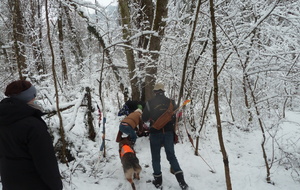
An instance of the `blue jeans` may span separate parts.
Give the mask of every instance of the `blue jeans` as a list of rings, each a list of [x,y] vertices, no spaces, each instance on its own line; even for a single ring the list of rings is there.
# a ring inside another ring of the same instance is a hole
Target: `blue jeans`
[[[124,125],[120,124],[119,129],[121,132],[127,134],[130,138],[130,140],[134,143],[136,142],[137,136],[135,130],[129,125]]]
[[[150,133],[150,144],[152,159],[152,166],[154,171],[153,175],[160,175],[161,173],[161,167],[160,162],[161,158],[160,154],[161,150],[161,147],[164,146],[165,151],[167,159],[169,162],[173,171],[176,173],[180,171],[181,172],[182,172],[177,159],[175,155],[174,144],[174,135],[173,131],[167,131],[169,132],[161,133]]]

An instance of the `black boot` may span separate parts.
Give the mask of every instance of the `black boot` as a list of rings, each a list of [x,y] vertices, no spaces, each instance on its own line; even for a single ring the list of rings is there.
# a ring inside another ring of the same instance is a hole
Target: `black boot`
[[[188,186],[185,181],[184,178],[183,173],[181,172],[176,174],[175,175],[177,180],[182,190],[188,190]]]
[[[158,175],[152,175],[154,176],[154,180],[152,182],[156,188],[160,188],[162,184],[162,174]]]
[[[174,174],[175,176],[175,172],[170,166],[170,173]]]

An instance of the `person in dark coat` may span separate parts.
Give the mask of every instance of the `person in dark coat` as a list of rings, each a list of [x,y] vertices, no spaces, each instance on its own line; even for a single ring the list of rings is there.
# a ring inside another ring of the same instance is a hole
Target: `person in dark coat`
[[[155,97],[146,102],[146,106],[143,111],[142,118],[144,122],[150,121],[150,145],[152,160],[153,173],[154,179],[152,182],[156,188],[160,188],[162,184],[162,175],[160,162],[161,157],[160,155],[161,151],[161,147],[164,147],[167,159],[171,166],[171,172],[175,175],[177,180],[179,183],[180,187],[184,190],[188,189],[188,185],[186,183],[184,179],[183,172],[181,169],[175,154],[174,145],[174,130],[176,119],[175,114],[170,122],[168,122],[162,129],[158,130],[152,127],[153,123],[170,107],[170,101],[173,105],[173,110],[177,109],[177,104],[176,106],[175,101],[168,98],[165,95],[164,85],[161,83],[157,83],[154,87],[154,92]]]
[[[43,113],[39,107],[34,102],[36,95],[36,89],[29,81],[21,80],[10,83],[6,88],[5,95],[9,97],[4,99],[0,102],[0,171],[3,190],[62,190],[63,187],[57,161],[55,155],[51,137],[47,130],[47,125],[41,117]]]
[[[129,100],[127,101],[126,101],[122,108],[119,110],[118,115],[119,116],[126,116],[125,118],[129,116],[131,114],[138,109],[143,110],[144,105],[145,107],[145,102],[141,101],[137,101]],[[145,137],[149,136],[149,132],[148,131],[149,127],[143,122],[142,122],[136,135],[133,134],[134,131],[130,130],[127,129],[130,129],[131,128],[123,127],[121,129],[127,130],[127,134],[130,132],[131,132],[131,136],[133,137],[132,142],[135,143],[136,136],[140,137],[145,136]],[[120,142],[122,139],[122,130],[119,130],[116,138],[116,142]],[[130,116],[129,118],[131,118]]]
[[[118,114],[118,116],[122,116],[124,115],[128,116],[129,114],[133,112],[137,109],[142,109],[144,107],[145,103],[142,101],[137,101],[129,100],[125,102],[125,103],[119,111]]]

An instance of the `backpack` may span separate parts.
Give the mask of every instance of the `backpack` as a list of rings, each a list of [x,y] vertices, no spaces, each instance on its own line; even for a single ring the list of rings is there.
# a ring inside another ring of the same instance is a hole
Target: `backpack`
[[[165,126],[168,122],[170,122],[174,113],[173,107],[174,107],[171,100],[170,99],[170,104],[167,110],[153,123],[152,127],[158,130],[159,130]]]
[[[121,116],[126,115],[126,116],[130,114],[130,110],[128,106],[125,104],[124,104],[122,108],[119,110],[118,115],[119,116]]]

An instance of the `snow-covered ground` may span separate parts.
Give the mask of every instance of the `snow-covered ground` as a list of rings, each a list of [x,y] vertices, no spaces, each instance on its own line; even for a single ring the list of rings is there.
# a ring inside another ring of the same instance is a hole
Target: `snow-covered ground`
[[[233,189],[242,190],[298,190],[300,186],[299,182],[293,180],[291,176],[292,170],[285,170],[283,166],[278,166],[279,155],[277,157],[271,169],[271,179],[275,185],[270,184],[266,182],[266,172],[261,147],[262,135],[259,128],[250,132],[244,132],[234,127],[230,128],[224,127],[223,131],[225,144],[229,158],[230,169],[232,185]],[[88,142],[85,146],[83,137],[77,136],[78,140],[82,139],[81,148],[83,151],[81,160],[77,160],[69,165],[69,169],[64,165],[60,165],[62,173],[69,177],[64,180],[65,190],[96,190],[103,189],[110,190],[131,189],[130,184],[125,180],[120,160],[118,154],[118,145],[115,141],[115,137],[117,132],[120,118],[113,113],[107,115],[106,132],[106,140],[107,155],[105,159],[99,151],[101,133],[97,143]],[[175,145],[176,154],[182,169],[183,169],[186,181],[193,190],[222,190],[226,189],[224,169],[222,158],[217,137],[217,128],[207,129],[200,143],[200,153],[201,157],[193,155],[194,150],[190,142],[187,140],[185,132],[183,132],[183,141]],[[135,182],[137,189],[155,189],[151,183],[146,182],[152,178],[152,170],[149,141],[148,137],[142,137],[137,140],[135,147],[142,168],[141,179]],[[287,118],[290,122],[283,122],[281,129],[277,134],[277,138],[283,141],[295,142],[299,149],[300,127],[300,113],[289,112]],[[162,168],[164,189],[181,190],[175,178],[169,171],[169,165],[165,156],[164,150],[162,148]],[[268,148],[268,156],[273,152]],[[276,149],[275,154],[280,154]],[[214,172],[210,172],[212,167]]]
[[[103,158],[103,153],[99,151],[102,136],[101,132],[102,128],[97,128],[98,136],[95,142],[86,139],[86,130],[83,124],[77,123],[73,129],[67,133],[68,139],[74,142],[74,150],[81,150],[81,153],[77,155],[77,159],[68,165],[60,164],[60,169],[64,180],[64,190],[97,190],[101,189],[110,190],[130,190],[131,187],[124,177],[123,171],[118,153],[118,145],[115,141],[119,123],[122,117],[117,117],[116,113],[110,112],[107,115],[106,130],[106,158]],[[282,166],[279,165],[280,155],[277,146],[275,146],[274,153],[276,159],[271,168],[271,179],[274,185],[266,182],[266,172],[261,147],[262,135],[259,128],[254,129],[250,132],[242,131],[233,126],[229,127],[223,127],[224,140],[229,159],[232,188],[236,190],[299,190],[300,184],[290,176],[295,173],[291,169],[287,170]],[[206,128],[200,142],[199,152],[201,157],[194,155],[194,150],[191,144],[187,139],[186,134],[183,129],[183,139],[180,143],[175,145],[176,154],[184,174],[186,181],[192,190],[225,190],[226,188],[224,169],[221,152],[220,152],[216,128]],[[139,181],[135,180],[137,190],[146,189],[157,189],[150,183],[146,182],[152,179],[152,170],[149,141],[148,137],[139,137],[136,143],[135,148],[142,167],[141,178]],[[293,144],[299,151],[300,127],[300,113],[294,112],[288,112],[287,121],[282,123],[279,130],[276,134],[276,139],[284,145]],[[164,189],[181,190],[175,178],[169,171],[169,165],[165,156],[164,150],[162,148],[162,163],[163,183]],[[268,156],[273,154],[271,150],[267,149]]]

